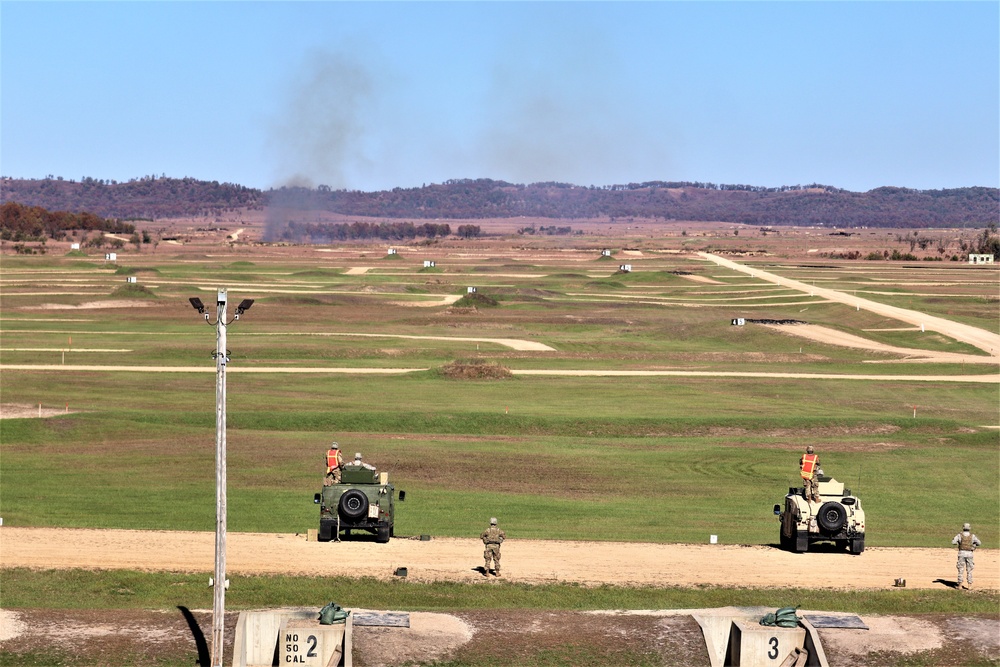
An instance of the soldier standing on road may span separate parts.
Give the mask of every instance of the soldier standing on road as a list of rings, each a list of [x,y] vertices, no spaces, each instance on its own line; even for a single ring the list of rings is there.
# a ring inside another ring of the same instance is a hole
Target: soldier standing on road
[[[341,468],[343,464],[343,459],[337,442],[331,444],[326,456],[327,468],[326,476],[324,480],[324,486],[330,486],[334,484],[339,484],[341,480]]]
[[[973,557],[974,550],[980,546],[981,542],[977,536],[971,532],[971,527],[969,523],[965,523],[961,532],[954,537],[952,543],[958,545],[958,558],[957,563],[958,579],[957,583],[960,588],[967,589],[971,588],[973,583],[973,570],[974,566]],[[967,585],[963,583],[963,569],[967,578]]]
[[[498,527],[497,523],[497,519],[494,517],[490,519],[490,527],[481,534],[481,538],[485,546],[484,556],[485,560],[484,576],[488,576],[490,572],[491,560],[495,565],[494,573],[496,577],[500,577],[500,545],[506,538],[505,532]]]
[[[819,489],[818,485],[819,457],[815,454],[813,446],[807,446],[806,452],[800,459],[800,473],[803,480],[805,499],[814,502],[820,502]]]

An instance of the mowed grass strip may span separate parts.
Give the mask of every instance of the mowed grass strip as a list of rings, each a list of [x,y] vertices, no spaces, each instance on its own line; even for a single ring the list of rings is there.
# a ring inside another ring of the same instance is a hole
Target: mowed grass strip
[[[605,423],[596,434],[647,435],[675,431],[670,422],[678,419],[681,429],[717,421],[725,428],[740,426],[749,429],[812,427],[888,421],[899,428],[922,427],[930,420],[945,420],[967,429],[1000,424],[996,385],[985,384],[692,377],[521,377],[508,380],[451,380],[438,371],[394,376],[358,375],[229,374],[227,380],[229,422],[236,428],[352,431],[465,432],[469,434],[521,432],[536,422],[550,420],[552,425],[539,431],[560,434],[551,428],[572,428],[566,435],[591,432],[571,426],[597,420]],[[3,373],[3,402],[65,407],[116,420],[214,427],[215,374],[46,372],[8,370]],[[0,422],[0,429],[14,427]]]
[[[343,606],[406,611],[456,611],[466,609],[540,609],[563,610],[645,609],[692,609],[731,606],[796,606],[815,611],[849,611],[862,614],[927,614],[938,613],[995,615],[1000,601],[999,593],[986,591],[960,592],[949,590],[841,590],[722,588],[709,586],[641,588],[614,586],[587,587],[563,584],[534,585],[492,581],[490,585],[443,582],[421,583],[398,580],[386,581],[370,578],[231,575],[226,600],[228,610],[289,606],[319,606],[332,599]],[[132,571],[46,570],[10,568],[2,570],[4,585],[0,602],[5,609],[30,608],[67,609],[132,609],[211,608],[213,590],[205,584],[209,573],[153,573]]]
[[[797,481],[797,462],[804,432],[821,453],[824,469],[860,494],[868,514],[868,544],[874,546],[946,546],[957,521],[972,521],[987,547],[996,544],[995,507],[1000,499],[989,467],[981,460],[995,456],[995,434],[988,432],[959,433],[955,423],[933,422],[909,430],[892,423],[780,422],[678,422],[660,425],[668,434],[611,436],[607,434],[551,435],[568,429],[562,423],[538,421],[541,433],[484,433],[483,423],[466,422],[481,435],[406,432],[370,433],[295,430],[294,418],[283,428],[230,429],[228,436],[229,526],[234,531],[303,532],[318,522],[311,495],[320,487],[323,452],[333,437],[348,451],[361,451],[409,495],[397,514],[396,534],[477,535],[484,515],[502,516],[507,530],[521,538],[701,543],[710,532],[728,544],[770,544],[777,541],[778,525],[770,510]],[[214,423],[190,424],[144,423],[133,414],[119,422],[95,414],[47,420],[14,420],[4,426],[3,496],[5,517],[11,525],[207,530],[214,526]],[[73,463],[53,471],[53,460]]]

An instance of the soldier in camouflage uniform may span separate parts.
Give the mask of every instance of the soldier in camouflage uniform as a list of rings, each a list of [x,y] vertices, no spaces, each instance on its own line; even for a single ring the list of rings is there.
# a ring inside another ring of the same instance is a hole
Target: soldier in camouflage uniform
[[[494,517],[490,519],[490,527],[481,534],[481,538],[485,546],[484,556],[485,562],[484,575],[488,576],[490,571],[491,561],[495,564],[494,572],[495,576],[500,577],[500,545],[506,538],[505,532],[498,527],[497,523],[497,519]]]
[[[962,532],[958,534],[953,538],[952,543],[958,545],[958,558],[957,562],[958,580],[957,582],[960,588],[971,588],[973,583],[973,570],[974,566],[973,557],[974,550],[981,545],[979,538],[971,532],[971,528],[970,524],[964,523]],[[967,585],[963,583],[963,569],[967,578]]]

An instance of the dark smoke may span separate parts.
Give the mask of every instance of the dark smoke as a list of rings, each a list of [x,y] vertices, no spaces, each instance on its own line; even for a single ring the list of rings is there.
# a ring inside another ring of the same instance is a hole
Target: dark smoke
[[[316,51],[308,55],[288,91],[287,102],[280,118],[273,125],[270,144],[276,161],[278,189],[272,189],[264,240],[277,240],[289,220],[303,217],[304,212],[315,206],[316,193],[312,189],[317,182],[334,189],[346,188],[350,168],[369,164],[363,150],[363,143],[367,129],[364,121],[373,102],[375,87],[373,77],[365,66],[347,54]]]

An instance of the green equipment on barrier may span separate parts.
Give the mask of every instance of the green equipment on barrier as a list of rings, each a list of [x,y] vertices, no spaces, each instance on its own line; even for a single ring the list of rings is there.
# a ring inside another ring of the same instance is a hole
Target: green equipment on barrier
[[[796,613],[798,606],[787,606],[779,609],[775,612],[766,614],[759,622],[760,625],[790,628],[798,627],[799,623],[799,619]]]
[[[340,605],[335,602],[330,602],[321,609],[319,613],[319,623],[322,625],[329,625],[339,623],[344,623],[351,611],[343,609]]]

